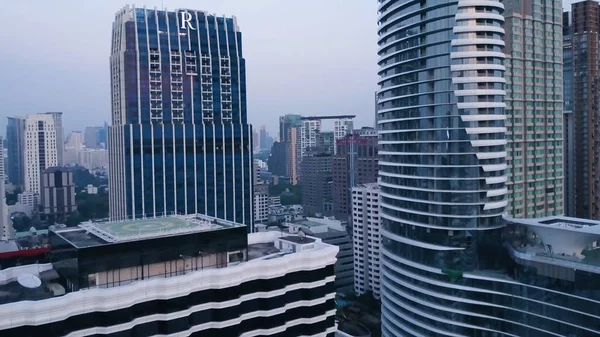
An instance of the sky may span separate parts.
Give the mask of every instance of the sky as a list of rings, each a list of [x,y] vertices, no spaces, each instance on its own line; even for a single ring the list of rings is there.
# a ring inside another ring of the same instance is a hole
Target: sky
[[[356,114],[355,126],[372,126],[374,122],[374,93],[377,89],[377,0],[147,0],[134,4],[138,7],[165,7],[170,10],[185,8],[203,10],[219,15],[236,16],[243,36],[243,49],[247,70],[248,120],[257,128],[264,124],[271,135],[278,135],[278,116],[290,113],[315,115]],[[82,130],[87,126],[102,125],[104,121],[110,122],[110,88],[109,63],[111,31],[115,13],[129,2],[114,0],[14,0],[3,4],[0,16],[0,135],[5,135],[6,117],[50,111],[62,111],[65,131]]]

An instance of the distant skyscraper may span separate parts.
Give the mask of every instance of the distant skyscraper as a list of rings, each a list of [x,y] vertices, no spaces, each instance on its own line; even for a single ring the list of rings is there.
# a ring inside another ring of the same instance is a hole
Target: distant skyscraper
[[[308,155],[302,158],[301,167],[301,183],[302,203],[306,214],[313,216],[318,213],[322,215],[331,215],[332,193],[332,166],[333,158],[331,153],[317,153],[312,155]]]
[[[84,137],[84,145],[88,148],[92,149],[100,147],[99,146],[99,141],[98,134],[99,128],[97,127],[87,127],[85,128]]]
[[[352,218],[354,262],[354,289],[356,294],[360,295],[370,291],[375,298],[380,298],[380,254],[381,236],[380,232],[381,222],[379,211],[379,187],[377,183],[364,184],[358,185],[352,188]]]
[[[0,158],[0,240],[3,241],[7,240],[12,239],[14,235],[14,231],[12,225],[6,202],[4,168],[4,158],[3,154]],[[3,141],[2,136],[0,138],[0,145]]]
[[[279,142],[289,142],[289,129],[293,127],[299,127],[303,125],[301,120],[302,116],[297,114],[289,114],[280,117],[279,126]]]
[[[109,128],[110,196],[110,219],[119,219],[177,213],[185,214],[198,213],[243,223],[250,227],[252,223],[252,128],[247,122],[245,64],[242,52],[242,36],[235,18],[218,17],[199,11],[184,9],[172,11],[152,10],[127,6],[118,12],[113,27],[112,54],[110,60],[112,84],[112,124]],[[182,16],[191,20],[181,22]]]
[[[285,143],[275,142],[272,147],[270,155],[268,159],[268,168],[271,173],[276,176],[287,176],[287,161],[286,157],[287,147]]]
[[[352,214],[353,204],[350,197],[351,189],[359,184],[372,183],[377,182],[378,172],[378,168],[377,137],[363,137],[356,134],[351,134],[337,140],[337,152],[333,159],[333,187],[332,191],[333,215],[340,220],[350,220]]]
[[[567,116],[567,137],[571,134],[572,138],[567,140],[568,144],[566,156],[572,159],[567,165],[568,172],[566,181],[572,200],[567,201],[574,203],[569,209],[569,215],[585,218],[600,219],[600,182],[598,170],[600,163],[600,65],[598,32],[600,28],[600,4],[595,1],[582,1],[572,4],[571,22],[566,21],[564,30],[565,64],[565,108],[571,116]]]
[[[23,187],[25,178],[25,119],[21,117],[8,117],[7,133],[8,175],[9,181],[13,184],[21,188]]]
[[[63,160],[64,155],[65,147],[64,148],[65,142],[64,129],[62,119],[62,112],[47,112],[46,114],[52,115],[54,122],[54,126],[56,133],[56,138],[57,160],[59,166],[64,165],[64,158]]]
[[[51,114],[38,114],[34,115],[30,115],[25,118],[25,143],[24,167],[25,171],[24,186],[24,191],[40,194],[42,171],[50,167],[57,166],[58,162],[57,143],[55,125],[55,120]]]
[[[267,138],[268,134],[266,130],[266,126],[265,125],[261,125],[259,133],[259,141],[260,149],[267,149]]]
[[[334,120],[334,137],[335,141],[336,141],[345,137],[350,133],[352,133],[353,129],[354,129],[353,124],[353,117],[349,118],[343,118]],[[338,153],[337,152],[337,147],[334,147],[334,154]]]
[[[564,214],[563,122],[562,69],[562,14],[556,12],[558,8],[562,8],[562,0],[541,0],[540,4],[546,13],[542,15],[538,11],[536,6],[528,2],[514,1],[504,1],[505,11],[505,29],[508,33],[504,35],[506,58],[504,62],[506,69],[506,111],[508,181],[509,201],[507,212],[511,217],[540,217]],[[478,88],[501,90],[503,83],[495,83],[490,85],[480,82]],[[485,32],[478,32],[476,37],[485,38],[490,34]]]
[[[564,103],[563,110],[563,137],[564,141],[563,150],[564,191],[564,210],[566,215],[571,216],[575,216],[575,183],[574,179],[575,175],[575,153],[574,142],[575,138],[573,106],[573,82],[574,78],[573,63],[574,47],[572,41],[572,28],[571,12],[563,12],[563,99]]]

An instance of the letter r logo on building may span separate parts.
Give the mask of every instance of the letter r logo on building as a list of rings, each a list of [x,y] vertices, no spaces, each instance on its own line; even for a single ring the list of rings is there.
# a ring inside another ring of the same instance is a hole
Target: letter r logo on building
[[[180,12],[181,18],[181,29],[186,29],[186,23],[190,30],[195,30],[195,28],[193,27],[191,22],[192,18],[192,14],[188,12]]]

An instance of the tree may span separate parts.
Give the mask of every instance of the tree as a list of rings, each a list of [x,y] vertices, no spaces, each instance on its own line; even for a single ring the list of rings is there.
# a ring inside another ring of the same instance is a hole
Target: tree
[[[76,199],[78,211],[78,216],[76,219],[72,219],[70,223],[85,221],[94,219],[107,218],[109,213],[109,200],[107,192],[101,192],[97,194],[89,194],[85,192],[81,192],[76,194]]]
[[[22,232],[29,231],[33,224],[32,219],[28,216],[23,214],[21,215],[16,215],[12,218],[13,226],[15,232]]]

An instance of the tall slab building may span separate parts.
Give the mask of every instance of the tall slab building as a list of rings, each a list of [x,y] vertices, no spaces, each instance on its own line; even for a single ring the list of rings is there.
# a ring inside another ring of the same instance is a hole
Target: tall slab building
[[[506,107],[507,151],[509,203],[507,209],[509,215],[516,218],[541,217],[564,214],[565,207],[564,202],[563,131],[563,82],[562,31],[562,0],[542,0],[530,1],[508,0],[503,2],[505,7],[505,51]]]
[[[247,122],[245,64],[242,52],[242,36],[235,18],[220,17],[201,11],[182,9],[171,11],[126,6],[117,13],[113,25],[111,58],[112,124],[109,128],[110,204],[110,218],[115,220],[176,213],[183,214],[198,213],[247,224],[250,228],[252,220],[252,176],[251,127]]]
[[[523,22],[524,29],[504,30],[505,15],[517,22],[517,16],[504,11],[512,5],[509,1],[487,0],[379,0],[379,71],[378,116],[381,237],[380,258],[382,317],[382,336],[600,336],[600,289],[596,242],[600,236],[600,222],[555,216],[533,219],[502,217],[509,202],[506,184],[512,178],[507,175],[506,105],[520,100],[505,97],[505,65],[517,60],[505,61],[505,34],[524,34],[530,40],[523,46],[525,63],[521,69],[514,63],[509,76],[523,68],[523,84],[534,81],[521,90],[524,94],[541,95],[523,99],[526,105],[532,106],[533,118],[553,118],[543,122],[548,134],[556,134],[561,115],[555,97],[560,95],[561,82],[541,83],[540,76],[549,81],[557,67],[556,36],[546,35],[560,26],[548,22],[560,22],[561,10],[555,1],[534,0],[521,2],[533,18],[533,25]],[[530,130],[536,142],[549,137],[535,128]],[[558,147],[557,140],[547,140],[545,150]],[[544,49],[536,49],[538,38],[544,39]],[[539,103],[548,103],[553,109],[538,109]],[[537,205],[538,194],[533,193],[530,203]],[[543,23],[545,32],[541,34],[534,29]],[[528,119],[530,108],[518,112]],[[534,166],[525,173],[541,172]],[[549,198],[538,198],[548,205]],[[534,160],[541,154],[533,152]]]

